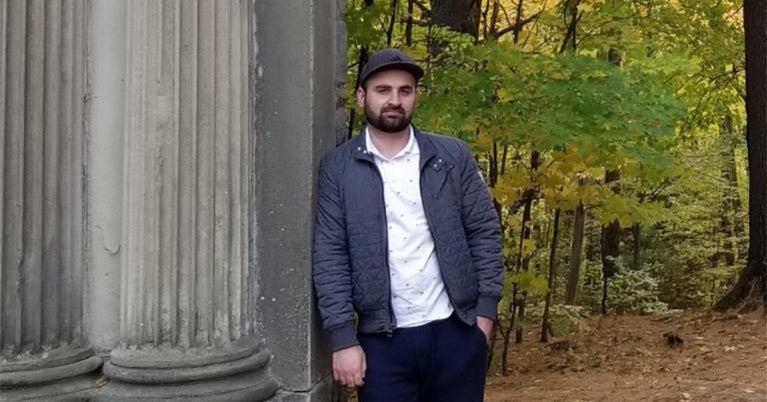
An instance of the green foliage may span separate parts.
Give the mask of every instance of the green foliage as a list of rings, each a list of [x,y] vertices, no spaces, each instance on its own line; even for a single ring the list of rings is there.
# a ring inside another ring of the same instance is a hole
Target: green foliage
[[[561,304],[552,304],[549,308],[549,318],[554,336],[560,337],[565,336],[571,333],[588,331],[590,329],[589,324],[590,312],[586,307]],[[539,303],[531,307],[530,316],[530,320],[541,320],[544,312],[544,303]]]
[[[682,116],[682,109],[667,90],[657,84],[655,78],[638,69],[619,69],[604,60],[575,55],[550,56],[525,53],[505,43],[487,43],[462,51],[450,59],[450,63],[434,73],[428,95],[422,98],[419,113],[420,120],[427,129],[458,134],[470,140],[479,130],[501,143],[522,146],[529,144],[539,151],[548,151],[567,147],[577,150],[590,163],[612,168],[620,165],[626,157],[646,164],[667,163],[662,152],[670,144],[668,140],[674,132],[674,121]]]
[[[545,276],[541,276],[530,270],[528,271],[522,271],[516,274],[511,275],[507,275],[507,281],[512,285],[516,285],[519,294],[526,293],[528,297],[537,296],[545,296],[548,290],[547,279]]]
[[[657,272],[664,269],[659,265],[645,265],[639,270],[628,268],[622,258],[614,260],[618,271],[609,279],[606,304],[608,312],[617,313],[659,314],[668,310],[668,304],[660,300],[659,282],[657,278]],[[601,306],[603,290],[603,280],[601,264],[590,263],[586,267],[586,279],[583,293],[582,302],[596,310]]]
[[[635,270],[627,269],[621,270],[608,282],[608,295],[607,302],[611,310],[620,314],[628,312],[646,314],[656,314],[664,312],[668,310],[668,305],[659,299],[658,280],[655,278],[654,273],[658,267],[644,267],[640,270]]]
[[[421,95],[415,121],[419,128],[459,137],[471,144],[486,175],[493,176],[491,193],[500,205],[504,231],[504,251],[509,272],[500,317],[508,319],[512,288],[526,294],[529,303],[538,303],[548,290],[545,276],[551,233],[551,211],[559,207],[565,216],[582,202],[593,225],[583,265],[581,303],[598,308],[602,295],[602,268],[599,254],[601,225],[617,220],[624,229],[640,223],[642,268],[632,271],[625,262],[634,248],[629,231],[622,235],[620,269],[610,283],[608,306],[615,311],[658,312],[667,304],[672,307],[707,306],[730,285],[743,265],[744,252],[736,250],[736,264],[729,266],[718,256],[727,241],[742,243],[748,233],[726,233],[721,222],[742,219],[747,213],[745,148],[742,141],[743,109],[743,41],[740,3],[734,0],[677,0],[669,2],[622,2],[599,0],[524,3],[523,17],[537,16],[521,28],[516,41],[511,36],[471,38],[436,26],[430,15],[415,6],[413,16],[400,4],[377,1],[369,8],[359,0],[349,1],[346,19],[349,36],[348,108],[356,108],[354,94],[359,52],[363,47],[370,51],[390,46],[400,47],[414,56],[427,72],[420,85]],[[556,264],[559,274],[554,294],[561,298],[564,272],[569,260],[572,220],[563,218]],[[738,183],[722,180],[722,146],[734,146]],[[505,17],[493,22],[483,19],[480,33],[499,32],[507,21],[514,21],[516,5],[500,0]],[[522,202],[532,199],[531,221],[525,223],[532,236],[520,245]],[[578,18],[575,47],[566,37],[573,4],[577,4]],[[604,182],[605,170],[620,170],[619,193]],[[721,198],[735,195],[743,202],[743,211],[728,211]],[[732,119],[735,131],[727,134],[719,128],[725,115]],[[608,63],[608,51],[620,51],[621,67]],[[353,123],[355,131],[362,126],[359,112]],[[532,268],[520,272],[519,260]],[[537,155],[539,166],[531,166],[532,155]],[[481,9],[493,3],[482,0]],[[409,18],[416,22],[407,30]]]

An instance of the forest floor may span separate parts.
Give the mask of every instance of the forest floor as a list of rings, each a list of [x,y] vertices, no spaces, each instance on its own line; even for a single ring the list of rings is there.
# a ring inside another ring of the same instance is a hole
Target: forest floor
[[[540,343],[540,325],[530,324],[522,344],[512,344],[509,353],[509,372],[504,376],[500,369],[502,348],[498,342],[486,389],[486,402],[545,402],[650,401],[677,402],[712,401],[742,402],[767,402],[767,322],[761,310],[752,314],[742,315],[734,313],[719,314],[708,312],[690,311],[664,316],[609,315],[588,317],[582,329],[572,332],[566,337],[550,338],[548,344]],[[556,350],[549,345],[563,340],[575,345],[575,349]]]

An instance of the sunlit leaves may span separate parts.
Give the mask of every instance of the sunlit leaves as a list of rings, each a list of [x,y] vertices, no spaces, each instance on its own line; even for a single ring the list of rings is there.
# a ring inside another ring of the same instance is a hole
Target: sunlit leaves
[[[518,263],[522,200],[532,196],[533,238],[522,248],[523,258],[546,255],[531,249],[545,248],[547,234],[534,232],[547,225],[552,210],[571,211],[582,202],[589,217],[603,224],[617,219],[624,228],[636,223],[660,228],[656,246],[665,251],[670,245],[686,248],[674,254],[694,265],[707,263],[701,254],[710,253],[717,240],[710,235],[719,222],[722,182],[718,155],[720,124],[725,115],[731,117],[735,128],[743,126],[743,36],[740,3],[736,0],[644,0],[640,1],[568,0],[522,3],[520,20],[532,18],[515,37],[508,28],[517,22],[517,1],[501,0],[495,26],[489,27],[494,0],[482,0],[480,9],[489,11],[483,18],[480,32],[505,34],[472,38],[428,25],[428,16],[415,6],[410,44],[405,47],[405,30],[409,16],[403,0],[395,11],[390,1],[377,1],[367,9],[361,0],[350,0],[347,17],[350,42],[349,90],[352,94],[359,48],[366,46],[372,51],[392,44],[411,53],[428,72],[421,82],[421,99],[414,121],[419,128],[462,138],[469,141],[487,175],[493,162],[497,176],[491,194],[502,205],[501,214],[506,230],[504,249],[509,265]],[[605,170],[620,170],[619,194],[604,183]],[[578,17],[574,38],[563,45],[576,2]],[[738,177],[746,177],[740,143],[736,149]],[[620,67],[608,62],[608,50],[617,49],[621,55]],[[538,156],[539,166],[531,167],[532,153]],[[441,52],[435,55],[432,44],[440,42]],[[742,138],[742,128],[729,135]],[[735,190],[744,195],[745,184]]]

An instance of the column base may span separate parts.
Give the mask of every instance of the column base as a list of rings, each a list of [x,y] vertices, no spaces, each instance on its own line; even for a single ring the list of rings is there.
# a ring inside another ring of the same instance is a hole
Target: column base
[[[99,385],[99,378],[100,374],[97,372],[50,383],[14,388],[0,390],[0,401],[6,402],[36,401],[57,402],[79,402],[91,399],[92,395]]]
[[[4,357],[0,369],[0,392],[2,401],[18,401],[35,400],[58,401],[78,401],[93,388],[98,376],[92,373],[102,365],[102,359],[94,355],[92,349],[73,346],[66,346],[34,354],[16,354],[10,359]]]
[[[171,384],[132,384],[113,380],[100,389],[93,397],[93,401],[206,401],[217,402],[240,401],[267,401],[275,395],[278,389],[278,385],[266,368],[258,371],[203,381]]]
[[[104,373],[111,381],[97,392],[95,400],[106,401],[194,400],[217,401],[266,401],[276,394],[279,386],[269,370],[270,352],[251,343],[244,342],[230,347],[225,351],[213,349],[207,350],[196,349],[185,351],[169,348],[153,348],[132,350],[123,348],[113,351],[111,361],[105,364]]]
[[[312,388],[302,392],[286,390],[282,390],[275,396],[274,400],[268,402],[347,402],[348,398],[347,391],[342,387],[336,384],[333,379],[332,374],[328,377],[326,377]]]

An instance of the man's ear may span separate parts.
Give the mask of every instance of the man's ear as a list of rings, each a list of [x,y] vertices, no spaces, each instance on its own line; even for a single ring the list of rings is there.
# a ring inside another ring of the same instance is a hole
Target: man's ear
[[[357,88],[356,95],[358,106],[364,108],[365,92],[365,91],[361,86]]]

